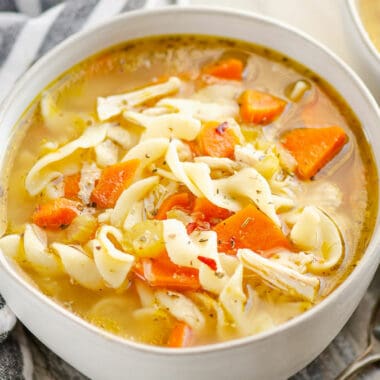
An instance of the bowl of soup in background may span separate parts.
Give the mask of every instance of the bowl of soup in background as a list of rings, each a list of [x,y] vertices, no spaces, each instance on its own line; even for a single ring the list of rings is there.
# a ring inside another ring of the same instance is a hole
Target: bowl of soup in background
[[[380,7],[378,2],[365,0],[347,0],[347,10],[348,15],[346,25],[347,34],[350,38],[349,45],[352,41],[352,49],[356,53],[352,55],[353,59],[357,61],[358,67],[358,71],[360,75],[366,83],[376,98],[379,103],[380,101],[380,12]]]
[[[94,379],[122,379],[127,375],[136,379],[178,378],[185,379],[228,379],[235,377],[242,379],[285,379],[300,370],[318,355],[338,333],[355,309],[373,277],[379,262],[379,222],[377,218],[374,232],[362,258],[347,279],[328,297],[310,310],[272,330],[253,336],[209,345],[173,350],[162,347],[149,346],[120,338],[91,325],[42,294],[26,277],[16,264],[1,254],[0,259],[0,285],[2,294],[21,321],[44,343],[60,356],[86,375]],[[380,168],[380,115],[375,101],[358,77],[332,53],[305,35],[282,24],[254,14],[205,8],[174,8],[151,11],[144,11],[122,15],[92,30],[74,36],[48,54],[32,67],[17,84],[2,106],[0,117],[2,125],[0,132],[1,149],[0,154],[2,168],[7,155],[7,143],[15,133],[14,126],[32,101],[49,83],[78,62],[106,48],[126,41],[149,36],[193,33],[231,38],[259,44],[280,52],[294,59],[320,75],[338,91],[357,115],[363,127],[365,136],[372,146],[376,167]]]

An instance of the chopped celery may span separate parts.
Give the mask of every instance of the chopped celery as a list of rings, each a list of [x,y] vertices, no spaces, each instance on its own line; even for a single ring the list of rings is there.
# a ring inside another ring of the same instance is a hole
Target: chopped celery
[[[151,220],[146,220],[135,225],[129,230],[127,235],[129,240],[132,245],[136,255],[140,257],[154,257],[158,256],[162,252],[164,248],[163,233],[163,226],[161,221]]]
[[[69,226],[66,230],[66,237],[70,243],[83,244],[90,240],[94,235],[98,225],[97,219],[93,215],[87,214],[82,214],[77,216]]]

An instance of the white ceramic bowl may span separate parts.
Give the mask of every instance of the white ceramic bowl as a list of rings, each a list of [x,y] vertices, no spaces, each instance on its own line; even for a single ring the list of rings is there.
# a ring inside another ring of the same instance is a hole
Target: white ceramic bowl
[[[105,332],[87,323],[56,304],[27,282],[18,267],[0,254],[0,289],[7,302],[24,324],[43,342],[60,356],[92,379],[174,379],[189,380],[216,379],[220,380],[285,379],[304,367],[324,349],[344,325],[361,299],[379,263],[379,220],[377,220],[375,233],[362,260],[346,281],[326,299],[311,310],[271,331],[255,336],[213,345],[174,350],[140,344],[122,339]],[[230,37],[264,45],[288,55],[321,75],[338,90],[357,113],[365,129],[365,133],[374,148],[377,165],[380,169],[380,116],[375,101],[363,84],[353,72],[333,54],[303,34],[271,20],[252,14],[204,8],[173,8],[153,11],[145,11],[122,15],[94,29],[74,36],[48,54],[31,68],[15,87],[0,111],[0,164],[4,165],[6,147],[19,117],[38,93],[61,73],[88,56],[111,45],[139,37],[177,33],[195,33]]]
[[[360,0],[346,0],[346,5],[348,12],[348,19],[346,25],[346,29],[349,40],[349,45],[355,53],[352,58],[356,60],[358,73],[368,86],[380,105],[380,53],[374,45],[369,36],[360,16],[359,4]]]

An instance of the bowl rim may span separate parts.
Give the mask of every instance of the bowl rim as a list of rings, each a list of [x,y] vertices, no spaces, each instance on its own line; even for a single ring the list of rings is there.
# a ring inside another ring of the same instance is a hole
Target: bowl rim
[[[201,354],[210,354],[244,346],[269,339],[274,335],[279,334],[309,320],[338,298],[343,291],[362,275],[365,275],[366,267],[371,262],[375,261],[375,266],[380,262],[380,256],[376,250],[380,248],[380,229],[380,214],[379,209],[375,223],[374,231],[369,243],[358,264],[346,279],[327,297],[318,304],[301,314],[269,330],[254,335],[206,345],[175,349],[136,342],[108,332],[90,323],[71,312],[41,292],[37,287],[32,285],[12,267],[3,253],[0,249],[0,262],[7,274],[31,295],[50,307],[56,312],[63,315],[80,327],[90,331],[104,339],[125,347],[150,354],[166,356],[189,356]],[[15,84],[12,90],[0,106],[0,123],[8,109],[17,101],[17,95],[28,83],[29,79],[39,72],[40,68],[64,52],[74,43],[85,42],[87,36],[94,33],[101,33],[102,29],[121,21],[126,21],[131,18],[142,18],[152,15],[158,16],[168,13],[174,15],[183,13],[194,14],[209,14],[211,18],[216,15],[223,16],[232,16],[247,19],[273,27],[284,29],[291,33],[300,37],[306,42],[321,50],[333,59],[336,63],[355,84],[380,121],[380,111],[374,98],[361,79],[340,57],[306,33],[277,19],[249,11],[235,10],[226,7],[204,6],[167,6],[154,9],[146,9],[127,12],[116,16],[93,27],[79,32],[69,37],[38,60],[25,72]]]
[[[359,0],[345,0],[351,17],[356,28],[359,33],[360,38],[367,50],[374,59],[377,60],[377,63],[380,64],[380,51],[376,48],[374,44],[370,38],[366,28],[365,27],[362,18],[361,18],[358,4]]]

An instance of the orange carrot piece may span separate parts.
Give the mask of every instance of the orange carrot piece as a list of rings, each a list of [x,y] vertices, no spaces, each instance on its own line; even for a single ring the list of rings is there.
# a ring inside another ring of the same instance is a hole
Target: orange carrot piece
[[[275,118],[279,116],[283,111],[287,103],[283,100],[266,93],[254,90],[245,90],[241,96],[240,101],[240,114],[243,121],[247,123],[251,123],[260,124],[264,125],[273,122]]]
[[[64,198],[58,198],[51,201],[38,205],[33,213],[32,218],[33,223],[39,226],[44,228],[55,229],[63,228],[69,225],[77,215],[79,215],[82,208],[81,204],[72,200]]]
[[[175,325],[169,337],[167,344],[168,347],[176,348],[187,347],[191,345],[193,336],[193,332],[190,326],[185,323],[186,322],[178,321]]]
[[[171,195],[164,200],[161,205],[154,219],[163,220],[167,218],[167,212],[173,209],[181,209],[189,212],[192,208],[193,202],[193,198],[191,194],[186,192],[176,193]]]
[[[202,156],[203,154],[200,149],[198,142],[195,140],[191,141],[185,142],[189,147],[193,156],[193,157]]]
[[[70,199],[75,200],[79,200],[78,195],[80,189],[79,186],[81,176],[80,172],[75,174],[67,176],[64,177],[64,197]]]
[[[233,158],[235,145],[239,142],[238,138],[233,130],[229,127],[227,122],[222,123],[220,124],[216,122],[207,122],[202,128],[199,134],[198,138],[200,149],[204,155],[215,157],[222,157]]]
[[[291,243],[283,233],[279,227],[266,215],[259,210],[253,205],[249,205],[235,214],[214,227],[218,237],[218,251],[230,254],[236,254],[239,248],[247,248],[265,255],[265,251],[280,247],[291,249]]]
[[[196,198],[194,205],[193,212],[197,215],[199,219],[208,221],[219,220],[223,220],[231,216],[232,212],[224,208],[217,206],[212,203],[206,198]]]
[[[138,262],[134,269],[134,273],[143,280],[147,281],[151,287],[155,287],[164,288],[181,291],[193,290],[194,291],[200,289],[199,277],[199,273],[197,269],[177,265],[172,262],[165,251],[165,252],[156,258],[150,259],[143,259]]]
[[[205,73],[222,79],[235,80],[242,80],[242,75],[244,66],[242,62],[238,59],[234,58],[226,59],[219,62],[214,65],[209,66],[204,69]]]
[[[91,196],[91,201],[101,208],[110,208],[114,207],[123,190],[129,186],[133,179],[140,161],[139,159],[134,159],[123,162],[107,167],[103,170],[99,180],[94,189]]]
[[[297,175],[302,179],[310,179],[322,168],[338,154],[347,141],[347,136],[344,130],[337,126],[333,126],[325,128],[303,128],[291,130],[290,132],[286,133],[282,141],[283,146],[291,153],[297,162]]]

